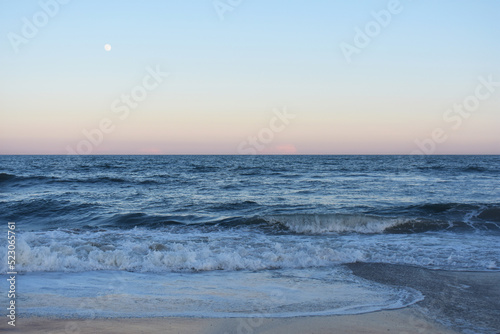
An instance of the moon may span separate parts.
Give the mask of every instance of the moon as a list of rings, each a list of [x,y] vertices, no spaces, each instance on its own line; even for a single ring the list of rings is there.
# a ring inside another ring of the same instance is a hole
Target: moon
[[[105,51],[110,51],[111,49],[111,45],[109,44],[105,44],[104,47]]]

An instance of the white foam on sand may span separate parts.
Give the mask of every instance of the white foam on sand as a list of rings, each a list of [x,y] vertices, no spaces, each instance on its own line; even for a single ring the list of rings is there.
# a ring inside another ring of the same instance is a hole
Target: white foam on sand
[[[419,291],[408,288],[390,287],[353,276],[348,269],[339,266],[332,268],[319,268],[308,270],[281,270],[257,272],[243,271],[229,272],[225,271],[194,273],[136,273],[120,271],[107,271],[72,273],[32,273],[18,276],[18,284],[24,292],[18,297],[20,315],[31,316],[86,318],[117,317],[151,317],[174,316],[217,317],[285,317],[316,315],[357,314],[386,309],[401,308],[423,299]]]

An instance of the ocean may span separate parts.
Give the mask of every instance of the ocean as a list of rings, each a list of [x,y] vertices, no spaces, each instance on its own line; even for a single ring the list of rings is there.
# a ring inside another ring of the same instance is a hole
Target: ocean
[[[15,221],[16,233],[17,304],[19,316],[77,317],[81,318],[193,316],[200,317],[283,317],[317,315],[353,314],[404,307],[422,300],[425,295],[413,288],[380,284],[354,275],[347,265],[358,262],[393,264],[454,271],[500,271],[500,156],[291,156],[0,156],[0,220],[4,226],[0,239],[3,248],[0,266],[2,290],[7,287],[7,223]],[[7,295],[1,293],[0,305],[8,305]]]

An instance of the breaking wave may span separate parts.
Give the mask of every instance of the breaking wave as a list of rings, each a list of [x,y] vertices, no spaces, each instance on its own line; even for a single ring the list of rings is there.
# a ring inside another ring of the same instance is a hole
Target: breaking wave
[[[139,272],[180,272],[294,269],[325,267],[340,264],[358,262],[373,262],[415,265],[434,268],[461,270],[497,270],[500,263],[500,250],[496,247],[497,237],[486,234],[480,238],[466,238],[456,233],[441,234],[439,239],[435,234],[415,233],[402,238],[399,234],[352,234],[340,236],[335,234],[317,235],[300,234],[272,235],[258,232],[251,228],[236,231],[227,229],[209,233],[193,229],[189,234],[172,232],[165,228],[161,229],[134,228],[128,230],[104,229],[88,231],[72,229],[37,232],[23,232],[17,235],[16,250],[17,267],[19,271],[70,271],[121,270]],[[6,271],[7,262],[4,255],[0,267]]]

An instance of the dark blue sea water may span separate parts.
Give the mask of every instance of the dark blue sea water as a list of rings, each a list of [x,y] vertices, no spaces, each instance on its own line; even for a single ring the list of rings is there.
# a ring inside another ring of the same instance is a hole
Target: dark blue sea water
[[[106,316],[247,316],[264,315],[281,316],[355,313],[405,306],[423,298],[418,291],[377,285],[354,276],[343,264],[357,262],[369,262],[414,265],[432,269],[495,271],[500,267],[500,156],[0,156],[0,221],[17,223],[17,270],[22,273],[19,279],[24,291],[21,304],[24,314],[85,317]],[[7,272],[6,254],[2,252],[1,272]],[[6,233],[2,233],[0,240],[6,245]]]

